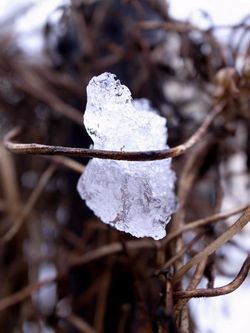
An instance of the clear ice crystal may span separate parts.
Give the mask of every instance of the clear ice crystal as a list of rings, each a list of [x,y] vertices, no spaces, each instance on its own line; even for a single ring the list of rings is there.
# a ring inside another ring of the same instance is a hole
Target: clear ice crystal
[[[93,158],[88,164],[78,182],[77,188],[81,197],[86,203],[103,222],[112,226],[121,231],[127,232],[136,237],[151,237],[157,240],[163,238],[166,234],[165,228],[176,208],[176,201],[174,191],[175,175],[171,168],[171,158],[159,161],[139,162],[105,160]],[[167,135],[166,120],[157,114],[146,99],[138,100],[132,100],[130,90],[115,79],[115,75],[108,73],[104,73],[96,77],[93,77],[87,87],[87,104],[84,116],[84,124],[88,133],[93,140],[95,149],[122,151],[140,151],[160,149],[166,148]]]

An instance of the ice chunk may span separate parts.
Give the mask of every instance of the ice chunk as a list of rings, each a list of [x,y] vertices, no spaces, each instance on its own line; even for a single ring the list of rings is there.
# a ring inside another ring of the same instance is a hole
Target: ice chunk
[[[79,180],[77,187],[79,194],[86,203],[103,222],[109,224],[119,230],[127,232],[137,237],[151,237],[155,239],[161,239],[166,235],[165,228],[170,219],[171,215],[176,209],[174,189],[175,175],[171,168],[171,159],[159,161],[141,162],[119,161],[96,159],[92,159],[88,164]],[[94,148],[99,149],[122,151],[140,151],[166,148],[167,135],[166,120],[154,111],[147,100],[132,100],[130,90],[115,79],[115,75],[108,73],[104,73],[91,79],[87,89],[87,104],[84,116],[84,122],[86,129],[94,143]]]

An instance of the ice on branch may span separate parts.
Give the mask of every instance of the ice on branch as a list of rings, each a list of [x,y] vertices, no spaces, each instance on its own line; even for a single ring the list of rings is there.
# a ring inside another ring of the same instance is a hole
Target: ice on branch
[[[155,239],[162,239],[166,233],[165,228],[175,210],[175,198],[174,189],[175,175],[171,168],[171,158],[160,161],[138,162],[92,159],[88,164],[79,180],[77,188],[82,199],[86,200],[86,203],[102,221],[120,230],[131,234],[137,237],[151,237]],[[122,151],[142,151],[166,148],[167,135],[166,120],[154,111],[147,100],[132,100],[130,90],[115,79],[115,75],[108,73],[104,73],[92,79],[87,87],[87,104],[84,116],[84,123],[87,131],[94,143],[94,148],[98,149]]]

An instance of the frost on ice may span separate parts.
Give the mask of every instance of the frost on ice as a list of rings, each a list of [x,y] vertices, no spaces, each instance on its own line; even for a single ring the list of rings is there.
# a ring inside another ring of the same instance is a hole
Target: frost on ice
[[[175,198],[174,189],[175,175],[171,168],[171,158],[160,161],[138,162],[105,160],[93,158],[88,164],[79,180],[77,187],[79,194],[86,203],[102,221],[121,231],[127,232],[137,237],[151,237],[159,240],[165,236],[165,227],[175,209]],[[130,90],[115,79],[115,75],[108,73],[104,73],[92,79],[87,87],[87,104],[84,116],[84,123],[87,131],[94,143],[94,149],[125,151],[142,151],[166,148],[167,135],[166,120],[154,111],[147,100],[132,100]]]

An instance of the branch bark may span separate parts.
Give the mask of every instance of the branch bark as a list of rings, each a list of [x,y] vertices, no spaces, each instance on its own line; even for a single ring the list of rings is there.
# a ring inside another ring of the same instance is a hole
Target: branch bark
[[[209,127],[217,116],[223,111],[225,105],[221,102],[208,114],[201,125],[191,137],[184,143],[175,147],[160,150],[146,151],[139,151],[129,152],[113,151],[99,150],[83,148],[77,148],[58,146],[53,146],[34,143],[25,144],[12,142],[12,141],[20,135],[21,129],[19,128],[15,128],[8,133],[4,138],[4,145],[10,152],[21,154],[44,155],[56,155],[71,156],[89,158],[96,158],[116,160],[139,161],[149,161],[160,160],[181,155],[202,139]]]

